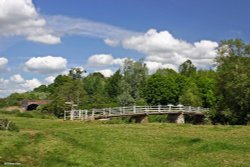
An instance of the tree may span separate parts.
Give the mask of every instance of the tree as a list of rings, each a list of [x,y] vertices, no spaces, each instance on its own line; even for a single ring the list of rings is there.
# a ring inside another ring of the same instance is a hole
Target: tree
[[[218,78],[217,76],[218,89],[217,93],[220,98],[218,105],[218,111],[227,111],[227,115],[229,116],[229,124],[247,124],[247,116],[250,112],[250,69],[250,57],[249,59],[250,51],[250,45],[245,44],[242,40],[238,39],[234,40],[230,40],[222,41],[218,50],[219,55],[216,59],[218,65],[217,70]]]
[[[69,71],[69,76],[76,80],[77,79],[81,80],[83,77],[84,73],[86,73],[86,69],[85,71],[84,69],[79,67],[74,67],[76,68],[71,68]]]
[[[121,86],[122,76],[120,70],[118,70],[109,78],[108,78],[106,86],[106,90],[109,97],[113,99],[117,98],[117,96],[121,94],[122,90],[121,92]]]
[[[184,105],[191,106],[195,106],[197,107],[202,105],[202,100],[201,95],[197,86],[194,82],[191,81],[186,87],[183,92],[184,92],[179,98],[180,103]]]
[[[144,91],[146,101],[150,104],[154,105],[163,104],[163,105],[170,104],[178,104],[179,100],[179,97],[182,93],[184,86],[185,88],[186,82],[186,78],[183,76],[170,69],[161,69],[151,76],[149,78],[146,84]]]
[[[143,60],[139,60],[138,62],[135,62],[129,59],[126,59],[124,63],[122,72],[123,72],[125,82],[129,85],[129,93],[133,99],[138,100],[139,100],[142,98],[143,94],[143,88],[146,82],[146,81],[148,74],[148,70],[145,63],[143,63]]]
[[[179,73],[185,76],[189,77],[196,73],[196,67],[193,65],[191,60],[187,60],[179,66]]]

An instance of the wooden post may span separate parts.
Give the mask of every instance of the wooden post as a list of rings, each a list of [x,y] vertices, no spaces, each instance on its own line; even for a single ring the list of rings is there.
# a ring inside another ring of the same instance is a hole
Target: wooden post
[[[136,113],[136,106],[133,106],[133,113]]]
[[[122,107],[119,107],[120,115],[122,115]]]
[[[111,111],[112,111],[110,106],[109,111],[109,115],[111,115]]]
[[[64,120],[66,120],[66,111],[64,111]]]
[[[103,111],[103,115],[106,115],[105,110],[104,108]]]
[[[74,120],[74,110],[71,110],[70,113],[70,120]]]
[[[192,111],[192,107],[190,105],[189,107],[189,112],[191,112]]]
[[[85,110],[85,120],[89,119],[88,118],[88,110]]]
[[[78,116],[80,120],[81,118],[81,110],[78,110]]]
[[[169,112],[171,112],[171,105],[169,105]]]
[[[161,110],[161,105],[158,105],[158,111],[160,114]]]
[[[123,116],[125,113],[125,107],[123,107],[122,110]]]

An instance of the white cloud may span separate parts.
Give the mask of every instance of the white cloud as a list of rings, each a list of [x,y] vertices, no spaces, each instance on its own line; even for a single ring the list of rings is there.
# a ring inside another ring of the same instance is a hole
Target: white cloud
[[[108,69],[104,69],[104,70],[95,71],[95,72],[99,72],[105,76],[105,77],[109,77],[113,75],[114,72],[112,70]]]
[[[50,76],[45,78],[45,82],[48,84],[50,84],[54,82],[55,78],[54,76]]]
[[[11,94],[12,93],[22,93],[28,91],[30,91],[39,86],[42,84],[38,79],[34,78],[29,80],[25,80],[20,74],[15,74],[8,79],[0,78],[0,97],[5,97]]]
[[[147,67],[149,70],[149,74],[153,74],[154,73],[159,69],[163,69],[167,68],[172,69],[176,71],[178,71],[178,67],[176,65],[170,64],[164,64],[159,62],[145,61],[145,63]]]
[[[126,58],[114,58],[112,55],[108,54],[95,54],[97,55],[93,55],[88,58],[88,66],[95,67],[111,66],[113,65],[122,66],[124,61],[125,61]]]
[[[25,81],[21,75],[20,74],[16,74],[12,76],[11,75],[10,80],[16,83],[24,83]]]
[[[0,57],[0,73],[2,71],[6,71],[7,67],[6,66],[8,63],[8,59],[3,57]]]
[[[65,16],[59,15],[55,16],[47,16],[46,19],[49,27],[55,31],[59,36],[70,35],[86,36],[95,37],[103,39],[105,43],[110,45],[113,46],[118,44],[120,40],[121,40],[129,36],[135,35],[139,33],[132,31],[131,31],[118,27],[103,23],[101,23],[85,19],[73,18]]]
[[[120,41],[116,40],[113,39],[108,38],[104,40],[105,44],[106,44],[113,47],[117,46],[119,43],[119,42]]]
[[[47,25],[46,21],[37,11],[34,5],[31,0],[0,0],[0,36],[22,36],[27,37],[25,38],[32,41],[41,42],[47,44],[56,44],[60,42],[60,38],[53,35],[53,31],[46,26]]]
[[[188,59],[192,60],[197,67],[202,68],[211,65],[216,55],[216,48],[218,47],[218,43],[213,41],[203,40],[199,42],[195,42],[194,44],[175,38],[167,31],[156,32],[153,28],[143,35],[138,35],[132,36],[122,41],[123,47],[128,49],[132,49],[138,51],[146,55],[146,61],[159,63],[166,64],[174,66],[178,66],[182,63]]]
[[[60,38],[57,37],[49,34],[44,34],[46,35],[32,35],[27,37],[27,39],[32,41],[48,44],[56,44],[61,42]]]
[[[45,56],[47,57],[34,57],[28,60],[25,64],[25,69],[28,71],[43,74],[59,73],[65,71],[67,68],[67,61],[65,58],[61,57]]]
[[[34,78],[30,80],[26,80],[25,83],[22,84],[22,86],[28,90],[33,90],[35,88],[40,86],[41,84],[41,83],[38,79]]]

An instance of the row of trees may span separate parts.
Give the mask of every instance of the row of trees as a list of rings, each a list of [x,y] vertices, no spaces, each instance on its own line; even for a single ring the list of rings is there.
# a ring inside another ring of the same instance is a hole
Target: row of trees
[[[83,109],[134,105],[154,105],[179,104],[208,107],[211,108],[210,117],[214,123],[246,124],[248,120],[248,115],[250,112],[250,54],[250,45],[245,44],[242,40],[237,39],[233,40],[222,41],[218,50],[218,56],[215,61],[217,62],[217,70],[197,70],[190,60],[188,60],[181,64],[178,72],[170,69],[160,69],[155,73],[149,76],[148,70],[142,60],[135,62],[129,59],[125,61],[123,67],[115,72],[111,77],[105,78],[101,73],[93,73],[83,78],[84,71],[79,68],[72,68],[67,75],[59,75],[51,85],[43,85],[30,92],[23,94],[13,94],[4,100],[10,103],[22,99],[22,95],[26,98],[38,99],[45,98],[53,101],[48,105],[40,109],[44,112],[52,113],[58,116],[62,116],[64,110],[68,108],[66,101],[74,102],[78,107]]]

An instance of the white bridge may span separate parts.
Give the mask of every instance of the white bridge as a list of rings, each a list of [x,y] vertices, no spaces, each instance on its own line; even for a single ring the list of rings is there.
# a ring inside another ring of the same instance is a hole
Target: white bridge
[[[194,118],[194,122],[201,123],[202,123],[204,118],[205,118],[205,114],[209,109],[207,108],[197,107],[178,105],[177,106],[171,105],[159,105],[157,106],[134,106],[124,107],[104,108],[100,109],[82,110],[75,110],[73,109],[69,111],[64,111],[64,120],[86,120],[111,119],[115,117],[128,117],[136,122],[140,123],[147,122],[148,120],[148,116],[151,115],[167,115],[167,117],[170,122],[180,123],[185,123],[185,116],[188,115]]]

